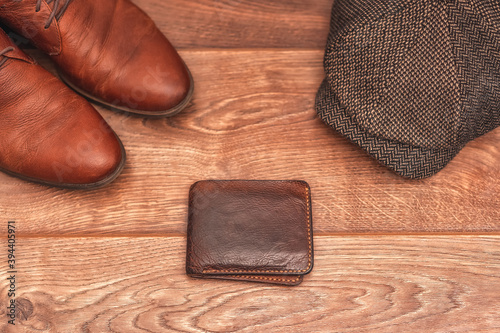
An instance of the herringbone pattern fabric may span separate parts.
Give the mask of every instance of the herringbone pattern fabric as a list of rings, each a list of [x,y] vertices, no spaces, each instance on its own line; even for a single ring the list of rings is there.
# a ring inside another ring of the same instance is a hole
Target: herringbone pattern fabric
[[[364,149],[371,155],[401,175],[412,178],[422,178],[430,176],[443,168],[460,150],[467,142],[500,125],[500,2],[488,0],[475,1],[459,0],[421,0],[389,1],[336,0],[332,9],[331,27],[326,50],[324,64],[327,77],[317,95],[316,106],[318,113],[326,123]]]
[[[327,80],[324,80],[317,95],[316,102],[316,108],[323,121],[331,126],[341,134],[349,139],[354,143],[361,147],[380,162],[401,175],[409,178],[418,179],[428,177],[441,169],[459,152],[460,148],[454,149],[448,149],[437,150],[427,149],[400,143],[372,135],[365,131],[356,124],[347,112],[339,103],[328,84]]]
[[[456,62],[459,74],[461,101],[461,143],[465,143],[495,128],[500,125],[500,0],[492,1],[483,0],[479,1],[460,1],[458,6],[451,7],[450,14],[450,35],[452,40]]]

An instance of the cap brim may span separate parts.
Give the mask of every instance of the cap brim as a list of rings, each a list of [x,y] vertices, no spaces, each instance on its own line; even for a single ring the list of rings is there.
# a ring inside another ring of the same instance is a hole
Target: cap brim
[[[321,85],[316,98],[316,110],[325,123],[329,125],[338,132],[362,148],[381,163],[394,171],[401,176],[414,179],[419,179],[428,177],[433,175],[445,167],[448,162],[460,151],[462,147],[447,149],[432,149],[414,146],[389,140],[379,137],[371,135],[357,125],[353,120],[347,111],[340,103],[336,95],[332,92],[326,78]]]

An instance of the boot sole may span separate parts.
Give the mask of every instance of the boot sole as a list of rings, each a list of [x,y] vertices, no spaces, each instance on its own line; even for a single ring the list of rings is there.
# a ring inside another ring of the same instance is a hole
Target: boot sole
[[[120,175],[123,170],[126,163],[126,153],[123,145],[121,141],[115,133],[118,140],[120,146],[122,157],[120,163],[113,173],[109,175],[105,178],[94,183],[79,184],[63,183],[59,183],[41,180],[39,179],[26,176],[4,169],[0,167],[0,171],[8,175],[27,181],[47,186],[69,189],[91,190],[100,188],[105,186],[112,182]]]
[[[194,91],[194,81],[191,73],[186,66],[190,82],[190,87],[188,93],[184,99],[177,105],[167,110],[161,111],[150,111],[133,109],[122,106],[115,105],[102,100],[96,97],[81,89],[72,83],[62,72],[58,70],[58,74],[61,80],[72,89],[79,94],[95,103],[116,111],[139,115],[144,116],[150,118],[160,118],[169,117],[177,114],[187,107],[192,98]]]

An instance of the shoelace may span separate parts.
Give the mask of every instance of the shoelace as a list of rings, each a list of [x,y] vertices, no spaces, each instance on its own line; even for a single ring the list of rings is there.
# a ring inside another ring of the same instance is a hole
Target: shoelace
[[[1,51],[0,52],[0,57],[4,57],[2,58],[4,59],[0,60],[0,66],[1,66],[9,59],[3,55],[6,54],[6,53],[14,50],[14,47],[8,47],[6,48]]]
[[[46,0],[47,5],[48,4],[52,4],[50,3],[54,2],[54,6],[49,18],[48,18],[44,27],[46,29],[48,29],[55,18],[55,19],[59,20],[66,10],[69,4],[72,0]],[[37,0],[36,7],[35,11],[38,12],[40,11],[42,3],[43,0]],[[62,1],[64,1],[64,5],[59,9],[60,5]],[[23,1],[21,0],[15,0],[13,1],[19,2]]]

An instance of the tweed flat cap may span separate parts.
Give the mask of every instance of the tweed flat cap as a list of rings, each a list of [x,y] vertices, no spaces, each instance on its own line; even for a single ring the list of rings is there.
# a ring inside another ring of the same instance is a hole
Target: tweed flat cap
[[[316,96],[316,111],[326,123],[358,145],[379,161],[402,176],[417,179],[431,176],[440,170],[470,141],[500,125],[500,0],[335,0],[332,10],[331,23],[324,61],[326,76]]]

